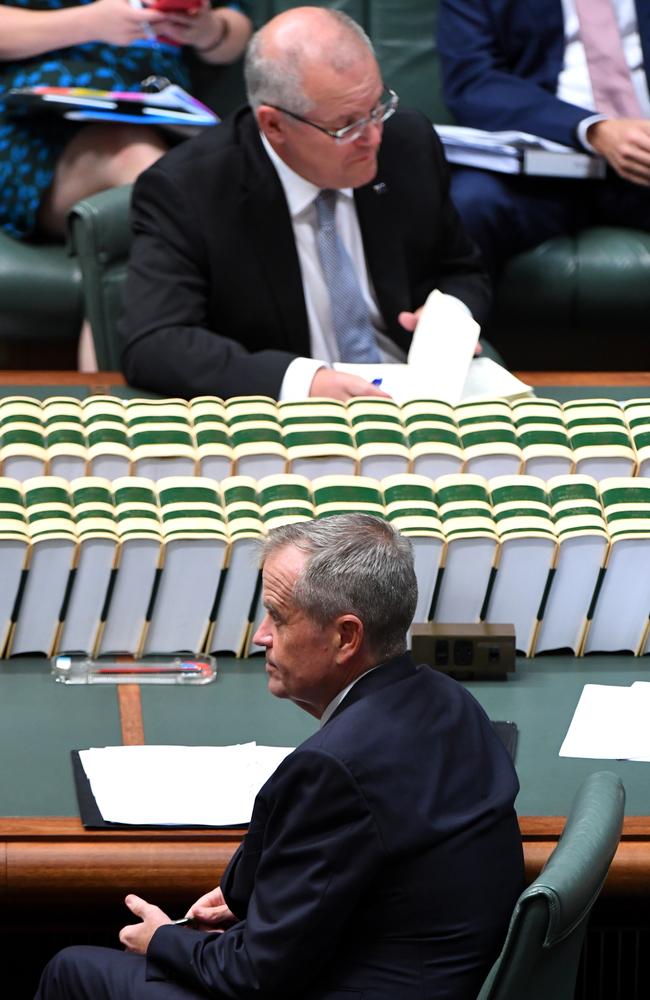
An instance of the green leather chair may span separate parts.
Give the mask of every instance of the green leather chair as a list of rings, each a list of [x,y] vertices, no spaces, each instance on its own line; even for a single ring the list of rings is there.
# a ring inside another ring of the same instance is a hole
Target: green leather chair
[[[620,839],[624,814],[625,792],[620,778],[611,772],[601,771],[587,777],[577,792],[560,840],[541,873],[522,894],[516,904],[504,945],[476,1000],[573,1000],[583,941],[589,915],[603,885]]]
[[[647,369],[646,343],[650,305],[650,233],[611,227],[586,229],[575,236],[551,240],[511,260],[496,290],[493,316],[483,333],[511,369]],[[385,81],[399,93],[404,104],[419,107],[435,122],[451,121],[442,101],[435,42],[437,9],[436,0],[333,0],[318,5],[343,9],[366,28],[375,46]],[[125,212],[124,197],[89,199],[73,212],[73,249],[83,273],[85,306],[94,329],[97,311],[101,312],[98,352],[117,366],[117,348],[108,344],[116,335],[116,314],[119,310],[118,284],[125,268],[118,254],[124,252],[124,222],[103,217],[104,213]],[[245,100],[241,65],[231,67],[223,74],[213,75],[206,66],[195,66],[194,91],[218,112],[237,105]],[[255,21],[259,25],[280,11],[298,5],[282,0],[255,0]],[[106,260],[97,265],[85,255],[93,253],[93,238],[83,239],[80,232],[86,223],[100,234]],[[101,286],[91,286],[99,280],[105,284],[108,299],[100,309]]]
[[[68,246],[83,274],[84,313],[90,321],[98,367],[101,371],[120,371],[120,364],[117,326],[121,310],[121,292],[125,276],[131,236],[129,221],[129,209],[132,186],[128,185],[101,192],[75,204],[69,218]]]
[[[76,345],[83,317],[82,279],[79,261],[71,256],[61,243],[33,243],[14,240],[0,231],[0,368],[58,368],[75,367]]]

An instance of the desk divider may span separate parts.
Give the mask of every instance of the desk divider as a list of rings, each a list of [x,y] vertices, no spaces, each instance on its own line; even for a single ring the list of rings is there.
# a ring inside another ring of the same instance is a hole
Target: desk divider
[[[575,469],[644,471],[650,408],[643,400],[579,399],[560,404],[551,399],[489,400],[452,406],[437,400],[415,400],[400,406],[389,400],[356,398],[345,404],[322,398],[280,404],[267,397],[172,399],[8,396],[0,402],[0,557],[14,568],[0,611],[0,642],[5,654],[69,652],[133,655],[180,652],[229,652],[244,656],[261,617],[259,543],[276,524],[356,510],[387,518],[413,539],[420,590],[417,619],[464,623],[499,618],[515,622],[518,649],[528,656],[561,645],[578,652],[606,648],[612,607],[636,608],[634,622],[617,639],[638,655],[646,650],[650,604],[650,561],[622,553],[632,550],[630,530],[620,533],[621,511],[603,507],[605,483]],[[105,477],[32,475],[52,468],[107,470]],[[644,478],[625,476],[619,488],[638,512],[633,496],[644,490]],[[35,591],[47,596],[36,629],[32,620]],[[534,478],[528,470],[568,469],[566,477]],[[648,521],[635,527],[634,543],[645,551]],[[38,479],[50,499],[36,505],[32,491]],[[325,475],[305,476],[294,469],[331,470]],[[49,555],[39,555],[46,521]],[[211,500],[192,500],[195,490],[209,491]],[[131,475],[141,468],[150,476]]]

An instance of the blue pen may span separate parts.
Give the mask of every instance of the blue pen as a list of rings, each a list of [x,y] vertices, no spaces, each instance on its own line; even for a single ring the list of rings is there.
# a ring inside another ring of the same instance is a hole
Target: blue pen
[[[383,381],[383,378],[376,378],[374,379],[373,379],[371,384],[374,386],[381,386]]]

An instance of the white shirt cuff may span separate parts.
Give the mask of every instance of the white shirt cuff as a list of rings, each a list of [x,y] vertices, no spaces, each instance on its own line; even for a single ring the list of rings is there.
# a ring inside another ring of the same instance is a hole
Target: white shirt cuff
[[[315,359],[299,357],[292,361],[286,371],[280,388],[279,401],[291,401],[304,399],[309,396],[312,381],[317,371],[323,367],[329,367],[325,362]]]
[[[593,124],[599,121],[607,120],[607,115],[595,114],[582,119],[578,125],[576,134],[579,142],[583,147],[591,153],[596,154],[598,153],[587,139],[586,134],[589,127]]]

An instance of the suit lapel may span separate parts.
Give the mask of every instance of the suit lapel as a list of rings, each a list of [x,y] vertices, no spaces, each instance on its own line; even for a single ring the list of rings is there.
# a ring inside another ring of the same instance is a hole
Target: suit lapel
[[[411,337],[396,323],[399,311],[412,309],[405,259],[389,186],[381,179],[381,169],[373,183],[356,190],[354,195],[368,269],[381,312],[386,325],[386,332],[407,352]]]
[[[242,202],[242,217],[249,243],[258,259],[261,271],[266,275],[268,288],[275,304],[278,327],[285,341],[282,346],[302,356],[310,356],[310,337],[300,269],[291,220],[282,185],[260,141],[255,120],[252,115],[243,124],[242,144],[245,154],[245,165]]]
[[[637,22],[644,59],[645,72],[646,78],[650,85],[650,4],[645,0],[636,0]]]

